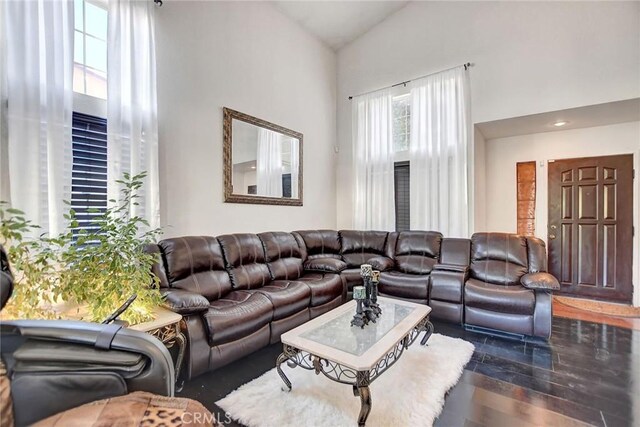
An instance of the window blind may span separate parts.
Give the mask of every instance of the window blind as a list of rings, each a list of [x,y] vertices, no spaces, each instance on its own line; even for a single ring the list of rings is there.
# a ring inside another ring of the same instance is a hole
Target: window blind
[[[75,212],[80,226],[73,232],[77,233],[82,229],[89,231],[97,228],[92,224],[96,217],[105,212],[107,205],[107,123],[106,119],[74,112],[72,122],[72,146],[73,154],[71,206]],[[96,209],[96,212],[89,212],[90,209]]]
[[[410,230],[410,167],[409,162],[396,162],[394,165],[394,184],[395,206],[396,231],[403,231]]]

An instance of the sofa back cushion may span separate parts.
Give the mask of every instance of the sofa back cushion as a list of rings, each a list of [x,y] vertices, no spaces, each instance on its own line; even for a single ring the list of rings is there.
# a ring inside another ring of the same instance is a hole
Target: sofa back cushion
[[[528,254],[529,272],[532,273],[543,272],[547,272],[547,259],[546,246],[544,241],[538,238],[534,237],[526,237]]]
[[[258,236],[262,242],[265,252],[267,265],[271,275],[274,280],[293,280],[297,279],[302,275],[303,269],[303,263],[300,248],[297,241],[292,234],[284,232],[267,232],[258,234]]]
[[[342,246],[341,250],[342,258],[347,264],[348,268],[355,268],[365,263],[370,259],[377,256],[385,255],[385,245],[387,238],[388,232],[380,231],[370,231],[342,230],[340,232]]]
[[[158,245],[161,250],[165,266],[165,272],[170,287],[186,290],[200,294],[210,300],[215,300],[227,294],[232,288],[230,277],[226,270],[222,250],[216,238],[207,236],[187,236],[161,240]]]
[[[226,267],[229,273],[234,289],[246,290],[259,288],[267,284],[272,280],[266,262],[264,249],[261,241],[256,234],[242,233],[244,234],[234,234],[219,236],[218,239],[222,248],[226,263]]]
[[[471,258],[470,273],[471,277],[490,283],[505,285],[519,285],[520,278],[528,272],[528,265],[527,242],[525,237],[513,234],[501,233],[475,233],[471,239]]]
[[[340,251],[341,249],[340,238],[338,232],[334,230],[300,230],[293,233],[296,234],[301,238],[304,244],[302,260],[318,258],[328,258],[326,257],[341,259]]]
[[[442,234],[438,232],[426,231],[404,231],[398,233],[393,256],[396,264],[396,269],[404,273],[415,274],[430,274],[439,257],[442,239]]]

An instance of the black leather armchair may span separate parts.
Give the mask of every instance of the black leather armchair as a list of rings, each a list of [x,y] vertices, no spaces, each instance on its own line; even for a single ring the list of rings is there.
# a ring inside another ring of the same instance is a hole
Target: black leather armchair
[[[97,400],[122,396],[138,391],[172,397],[174,393],[175,375],[172,359],[166,347],[153,336],[117,325],[55,320],[16,320],[0,322],[0,357],[6,373],[0,380],[0,394],[7,397],[6,388],[9,383],[11,402],[3,401],[0,409],[5,417],[9,416],[7,404],[12,408],[13,418],[16,426],[30,425],[51,416]],[[2,308],[11,294],[13,281],[6,254],[0,245],[0,301]],[[196,408],[204,410],[200,405],[194,402]],[[126,418],[127,414],[119,414]]]

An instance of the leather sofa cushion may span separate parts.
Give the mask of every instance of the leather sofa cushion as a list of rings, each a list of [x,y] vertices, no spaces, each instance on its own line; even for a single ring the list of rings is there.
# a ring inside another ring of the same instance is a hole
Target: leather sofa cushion
[[[308,271],[328,272],[333,273],[339,273],[346,269],[347,265],[344,261],[334,258],[315,258],[307,261],[304,265],[304,269]]]
[[[255,332],[269,323],[273,317],[273,306],[269,298],[260,293],[244,291],[232,291],[223,298],[213,302],[207,312],[203,314],[203,319],[207,329],[210,347],[237,340]]]
[[[342,244],[341,251],[343,259],[347,264],[349,268],[359,267],[361,265],[367,263],[369,259],[381,255],[385,255],[385,245],[388,233],[383,231],[370,231],[340,230],[340,235]]]
[[[184,315],[198,313],[207,310],[210,304],[208,300],[202,295],[180,289],[169,289],[160,291],[165,299],[163,305],[173,312]]]
[[[471,239],[455,238],[443,238],[440,249],[440,263],[450,265],[459,265],[468,267],[470,263],[471,247]]]
[[[543,272],[547,272],[547,259],[546,246],[544,241],[538,238],[534,237],[526,237],[528,252],[528,261],[529,267],[528,271],[531,273]]]
[[[484,282],[474,279],[469,279],[465,285],[465,305],[468,307],[473,307],[495,312],[515,314],[533,315],[535,307],[535,296],[534,291],[525,288],[521,286],[510,286],[496,285]]]
[[[430,277],[430,300],[436,300],[462,304],[463,289],[466,277],[466,271],[434,270]]]
[[[378,288],[380,292],[389,295],[402,298],[415,299],[421,299],[426,300],[428,297],[429,275],[420,275],[408,274],[396,271],[381,272]]]
[[[305,246],[306,258],[311,259],[315,257],[327,257],[340,258],[340,252],[341,248],[340,239],[338,232],[334,230],[300,230],[293,233],[299,235],[304,243]]]
[[[274,280],[294,280],[301,276],[303,271],[301,251],[297,241],[292,234],[284,232],[268,232],[257,234],[262,242],[265,252],[267,265],[271,275]]]
[[[354,286],[362,285],[363,281],[360,268],[351,268],[343,270],[341,274],[349,286],[349,290]]]
[[[277,280],[255,291],[264,295],[270,300],[273,307],[273,320],[279,320],[301,311],[309,307],[311,296],[311,288],[301,281]]]
[[[394,261],[392,259],[385,256],[378,256],[368,259],[367,263],[371,264],[373,269],[380,271],[385,271],[393,269],[395,265]]]
[[[501,233],[477,233],[472,236],[470,276],[481,281],[502,285],[519,285],[521,277],[528,272],[527,242],[525,237],[513,234]]]
[[[158,244],[163,254],[166,265],[166,275],[171,287],[201,294],[209,300],[216,300],[232,290],[231,280],[226,270],[222,250],[218,242],[214,237],[204,236],[187,236],[176,238],[164,239]]]
[[[147,254],[151,255],[154,259],[154,263],[151,269],[153,274],[158,280],[158,286],[161,288],[168,288],[170,287],[165,267],[161,249],[156,243],[145,244],[143,251]]]
[[[302,277],[298,279],[309,287],[311,291],[311,300],[310,307],[316,307],[322,305],[342,296],[344,290],[342,279],[339,274],[325,273],[305,273]]]
[[[521,285],[528,289],[539,290],[556,290],[560,289],[560,285],[557,279],[552,275],[547,273],[541,272],[536,273],[529,273],[524,275],[521,279]]]
[[[396,269],[403,273],[420,274],[429,274],[437,262],[440,252],[440,248],[442,240],[442,234],[437,232],[421,231],[407,231],[398,233],[394,254]]]
[[[271,275],[267,266],[264,249],[261,241],[257,235],[245,233],[219,236],[218,239],[223,251],[234,289],[242,290],[255,289],[267,285],[271,280]]]

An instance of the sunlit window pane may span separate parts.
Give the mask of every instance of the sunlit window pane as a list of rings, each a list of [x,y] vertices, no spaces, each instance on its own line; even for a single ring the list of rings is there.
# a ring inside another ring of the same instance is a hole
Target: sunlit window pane
[[[80,64],[74,64],[73,79],[73,88],[74,92],[83,93],[85,92],[84,83],[84,67]]]
[[[74,34],[74,79],[73,83],[74,91],[92,96],[106,99],[107,93],[107,82],[106,78],[107,68],[107,48],[106,44],[107,30],[107,10],[84,0],[74,0],[74,26],[76,30]]]
[[[84,64],[84,38],[82,33],[78,31],[74,31],[74,62]]]
[[[96,6],[90,3],[85,3],[85,9],[86,31],[87,33],[103,40],[106,40],[107,36],[107,11]]]
[[[406,151],[409,149],[410,135],[410,100],[408,95],[394,97],[392,106],[393,116],[393,123],[392,128],[393,132],[394,150],[397,152],[402,151]]]
[[[105,41],[99,40],[90,36],[85,37],[86,48],[86,52],[85,65],[96,69],[105,72],[107,71],[107,47]]]
[[[82,0],[74,0],[74,26],[76,30],[83,31],[84,27],[83,16],[83,9],[84,1]]]
[[[107,97],[107,84],[106,73],[96,70],[88,68],[85,69],[86,89],[86,94],[92,96],[104,99],[108,98]]]

